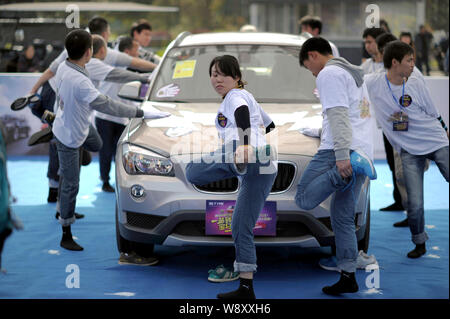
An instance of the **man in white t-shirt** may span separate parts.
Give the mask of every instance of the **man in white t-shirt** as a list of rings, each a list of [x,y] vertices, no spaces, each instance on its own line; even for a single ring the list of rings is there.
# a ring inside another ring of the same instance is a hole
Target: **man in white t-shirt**
[[[425,243],[429,236],[425,231],[423,192],[423,184],[424,168],[426,159],[434,160],[445,179],[449,182],[449,149],[448,130],[432,100],[429,91],[422,80],[411,74],[414,67],[414,49],[402,41],[393,41],[385,46],[383,60],[386,72],[376,73],[365,76],[368,90],[375,109],[376,118],[388,140],[396,151],[400,153],[408,200],[407,218],[415,249],[408,253],[408,258],[418,258],[426,253]]]
[[[297,204],[301,209],[308,210],[313,209],[335,192],[330,212],[332,225],[335,236],[337,266],[341,272],[341,279],[336,284],[322,288],[324,293],[332,295],[355,292],[359,289],[355,278],[356,264],[358,252],[355,224],[355,212],[356,200],[366,178],[375,179],[376,173],[372,163],[373,151],[372,137],[374,124],[370,102],[364,82],[361,68],[351,64],[343,58],[334,58],[328,41],[319,37],[309,39],[303,44],[300,54],[300,65],[310,70],[315,77],[323,110],[323,119],[321,141],[318,151],[303,173],[298,185],[297,193],[295,198]]]
[[[380,208],[380,211],[405,211],[407,208],[407,197],[406,186],[404,180],[401,159],[400,155],[392,146],[384,133],[383,134],[383,138],[387,162],[392,173],[394,189],[393,191],[394,203],[386,207]],[[384,54],[384,49],[387,44],[398,39],[390,33],[385,33],[380,35],[376,38],[377,46],[382,58]],[[425,83],[424,77],[418,68],[415,66],[411,75],[415,76]],[[406,217],[404,220],[394,223],[393,227],[408,227],[408,222]],[[429,160],[426,160],[425,171],[429,168]],[[378,72],[385,72],[384,66],[383,69],[376,70]]]
[[[90,122],[91,113],[96,110],[122,117],[138,117],[151,118],[166,117],[167,113],[156,113],[146,108],[141,109],[115,101],[101,94],[94,86],[88,76],[85,66],[90,61],[92,54],[92,36],[84,30],[75,30],[66,35],[65,46],[68,53],[68,59],[59,65],[55,78],[57,109],[52,131],[56,139],[60,170],[59,208],[60,212],[59,220],[62,226],[63,234],[60,245],[66,249],[76,251],[84,249],[73,240],[71,232],[71,224],[75,222],[74,210],[79,186],[79,148],[83,147],[89,151],[98,151],[102,145],[102,140]]]
[[[364,61],[361,66],[365,74],[369,74],[384,69],[382,60],[382,56],[377,47],[376,38],[380,35],[386,32],[381,28],[377,28],[373,27],[371,28],[366,28],[363,33],[363,36],[365,48],[371,57]]]
[[[312,37],[316,37],[320,36],[322,29],[322,22],[320,18],[316,16],[304,16],[299,21],[301,29],[301,35],[303,35],[307,37],[307,38]],[[339,57],[340,55],[337,47],[335,44],[328,40],[329,43],[332,49],[332,53],[334,57]]]

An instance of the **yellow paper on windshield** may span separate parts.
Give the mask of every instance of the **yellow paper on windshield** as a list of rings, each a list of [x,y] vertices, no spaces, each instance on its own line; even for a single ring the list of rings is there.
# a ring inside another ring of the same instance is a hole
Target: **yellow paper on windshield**
[[[184,78],[188,78],[193,77],[196,63],[196,60],[187,60],[183,61],[178,61],[176,64],[173,75],[172,79]]]

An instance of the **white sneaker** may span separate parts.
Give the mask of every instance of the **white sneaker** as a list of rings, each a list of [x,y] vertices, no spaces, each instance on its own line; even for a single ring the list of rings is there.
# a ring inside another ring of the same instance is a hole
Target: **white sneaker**
[[[362,250],[360,250],[357,257],[357,269],[365,269],[368,265],[373,264],[378,264],[374,255],[368,255]]]

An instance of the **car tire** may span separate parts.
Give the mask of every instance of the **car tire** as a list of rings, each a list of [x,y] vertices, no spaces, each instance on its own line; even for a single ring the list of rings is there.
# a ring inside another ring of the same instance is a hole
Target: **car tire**
[[[124,238],[120,234],[119,224],[118,217],[118,209],[116,203],[115,212],[115,216],[116,236],[117,246],[119,253],[129,253],[132,251],[136,252],[139,255],[143,257],[148,257],[152,255],[154,250],[154,244],[149,244],[130,241]]]
[[[362,239],[358,241],[358,251],[363,250],[366,254],[367,252],[369,247],[370,231],[370,199],[367,208],[365,229],[364,236]]]

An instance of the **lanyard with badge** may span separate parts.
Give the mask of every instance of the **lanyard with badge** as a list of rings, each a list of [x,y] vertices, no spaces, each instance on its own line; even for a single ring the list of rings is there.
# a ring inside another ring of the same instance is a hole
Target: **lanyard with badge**
[[[400,106],[400,112],[396,112],[391,115],[390,119],[393,123],[393,131],[408,131],[408,127],[409,119],[408,114],[404,110],[412,103],[412,99],[410,95],[405,95],[405,82],[403,79],[402,91],[402,95],[398,102],[395,96],[390,85],[390,84],[386,74],[385,78],[390,91],[395,103]]]

